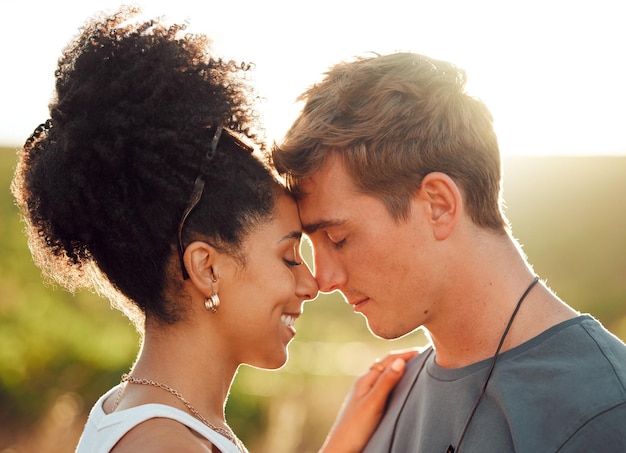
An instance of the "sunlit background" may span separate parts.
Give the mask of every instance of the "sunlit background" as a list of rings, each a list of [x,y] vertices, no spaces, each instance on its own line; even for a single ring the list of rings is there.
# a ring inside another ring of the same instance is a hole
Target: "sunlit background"
[[[210,34],[221,55],[257,63],[256,76],[261,93],[267,97],[266,122],[271,137],[279,137],[293,118],[293,100],[329,66],[341,60],[369,52],[413,51],[453,62],[466,69],[469,75],[469,90],[485,101],[495,115],[503,152],[509,154],[599,154],[626,153],[625,119],[626,85],[623,81],[626,70],[626,29],[619,0],[569,1],[562,0],[513,2],[492,0],[456,1],[350,1],[324,0],[305,2],[244,0],[235,2],[221,2],[186,0],[143,1],[146,15],[165,15],[173,20],[189,20],[191,30]],[[86,17],[95,11],[116,9],[120,2],[111,0],[79,2],[65,0],[49,1],[25,1],[3,0],[0,5],[3,22],[0,32],[3,66],[0,99],[4,107],[0,113],[0,142],[20,143],[47,116],[46,108],[53,86],[53,71],[61,49],[75,33]]]
[[[468,72],[468,90],[487,104],[494,115],[504,160],[504,194],[513,228],[536,270],[560,296],[579,310],[592,313],[621,338],[626,338],[626,239],[623,230],[626,223],[626,83],[626,33],[620,1],[399,1],[319,1],[315,2],[158,0],[140,3],[147,15],[190,21],[190,30],[210,35],[220,56],[255,63],[254,82],[265,101],[261,106],[269,140],[279,140],[297,113],[296,97],[334,63],[370,52],[413,51],[456,63]],[[8,186],[15,163],[15,150],[47,116],[47,106],[53,90],[53,75],[59,53],[89,15],[100,10],[114,10],[120,1],[0,1],[0,57],[0,187],[0,387],[0,453],[72,452],[92,402],[127,370],[137,351],[137,337],[128,321],[90,293],[72,296],[43,284],[29,256]],[[290,362],[276,373],[242,367],[228,403],[228,418],[253,452],[304,453],[317,451],[354,376],[390,349],[426,343],[420,332],[392,343],[372,338],[361,317],[355,316],[336,294],[306,305],[304,317],[297,322],[298,335],[290,347]]]

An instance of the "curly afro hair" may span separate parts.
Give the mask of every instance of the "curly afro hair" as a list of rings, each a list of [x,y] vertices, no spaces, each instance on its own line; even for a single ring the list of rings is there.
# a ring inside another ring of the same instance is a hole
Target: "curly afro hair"
[[[50,119],[37,128],[22,148],[11,188],[25,221],[33,258],[45,274],[72,291],[86,286],[106,296],[141,328],[141,321],[147,313],[166,323],[179,321],[183,309],[165,295],[172,284],[182,288],[180,268],[170,265],[176,250],[178,225],[198,174],[206,181],[203,197],[186,222],[184,232],[185,242],[197,235],[234,254],[252,227],[270,219],[281,188],[264,160],[239,149],[232,140],[223,140],[210,163],[203,158],[219,125],[245,137],[262,151],[266,151],[254,107],[255,96],[245,77],[250,65],[209,57],[210,41],[206,36],[184,33],[185,25],[164,25],[161,19],[131,21],[140,11],[128,6],[109,16],[97,15],[88,21],[74,40],[64,49],[56,71],[56,94],[50,105]]]

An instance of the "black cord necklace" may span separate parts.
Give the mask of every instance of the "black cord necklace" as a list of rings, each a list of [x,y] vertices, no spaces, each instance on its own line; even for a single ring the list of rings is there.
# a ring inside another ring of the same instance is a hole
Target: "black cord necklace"
[[[459,453],[461,444],[468,430],[469,426],[484,395],[489,381],[491,377],[504,342],[523,301],[532,289],[539,281],[539,277],[536,276],[520,298],[510,318],[501,338],[491,363],[485,380],[478,397],[471,410],[457,443],[456,450],[453,445],[449,445],[445,453]],[[402,405],[394,424],[389,450],[391,452],[395,438],[396,430],[400,417],[405,406],[409,396],[413,389],[427,361],[433,350],[431,349],[423,361]]]
[[[456,450],[452,445],[449,446],[446,453],[454,453],[459,451],[462,442],[468,429],[468,428],[480,402],[485,394],[486,388],[491,377],[501,349],[509,331],[522,303],[528,294],[539,281],[539,277],[536,276],[523,294],[519,300],[511,316],[503,334],[491,363],[488,373],[479,395],[471,411],[457,444]]]

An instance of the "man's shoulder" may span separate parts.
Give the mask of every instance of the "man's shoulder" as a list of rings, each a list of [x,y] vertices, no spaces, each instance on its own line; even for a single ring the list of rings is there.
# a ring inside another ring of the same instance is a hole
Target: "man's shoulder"
[[[553,347],[554,355],[551,359],[551,364],[562,364],[566,369],[570,369],[576,363],[580,365],[580,369],[571,374],[575,376],[584,376],[591,383],[596,378],[602,379],[602,375],[613,377],[626,393],[626,344],[620,339],[609,331],[596,319],[586,313],[573,319],[571,323],[567,324],[560,335],[555,336],[555,342]]]
[[[622,451],[626,443],[626,406],[626,402],[622,402],[604,411],[600,412],[577,429],[573,433],[557,451],[560,453],[588,451]]]
[[[602,326],[599,322],[589,315],[582,315],[555,326],[527,343],[502,355],[502,363],[496,366],[496,373],[505,375],[500,384],[505,386],[509,384],[526,387],[531,383],[538,391],[543,384],[549,387],[548,392],[555,396],[562,392],[569,393],[567,400],[574,401],[584,396],[586,392],[571,394],[572,389],[577,386],[588,389],[595,386],[590,396],[613,392],[612,401],[618,396],[626,398],[626,345]]]
[[[596,319],[589,315],[581,315],[581,319],[580,326],[584,329],[597,345],[600,350],[606,355],[608,360],[613,361],[617,360],[622,366],[626,366],[625,358],[626,360],[626,344],[619,338],[608,330]]]
[[[527,347],[514,352],[495,370],[491,391],[500,394],[503,410],[511,420],[517,420],[518,435],[531,451],[541,445],[560,445],[576,433],[606,430],[607,434],[616,435],[615,422],[620,426],[626,421],[626,346],[592,317],[583,315],[557,326],[538,338]],[[545,433],[540,443],[537,433]]]

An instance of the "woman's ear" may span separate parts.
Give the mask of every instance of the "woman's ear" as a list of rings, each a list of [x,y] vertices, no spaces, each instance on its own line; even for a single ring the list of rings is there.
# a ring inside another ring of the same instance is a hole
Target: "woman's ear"
[[[194,241],[185,248],[184,258],[184,262],[191,281],[196,287],[205,297],[209,297],[217,292],[216,284],[217,280],[214,268],[216,262],[220,254],[215,248],[206,242],[198,241]]]
[[[437,240],[443,240],[449,237],[460,219],[463,211],[463,199],[459,188],[452,178],[445,174],[440,172],[431,172],[423,178],[419,193],[423,201],[425,201],[428,208],[429,219],[434,235]]]

